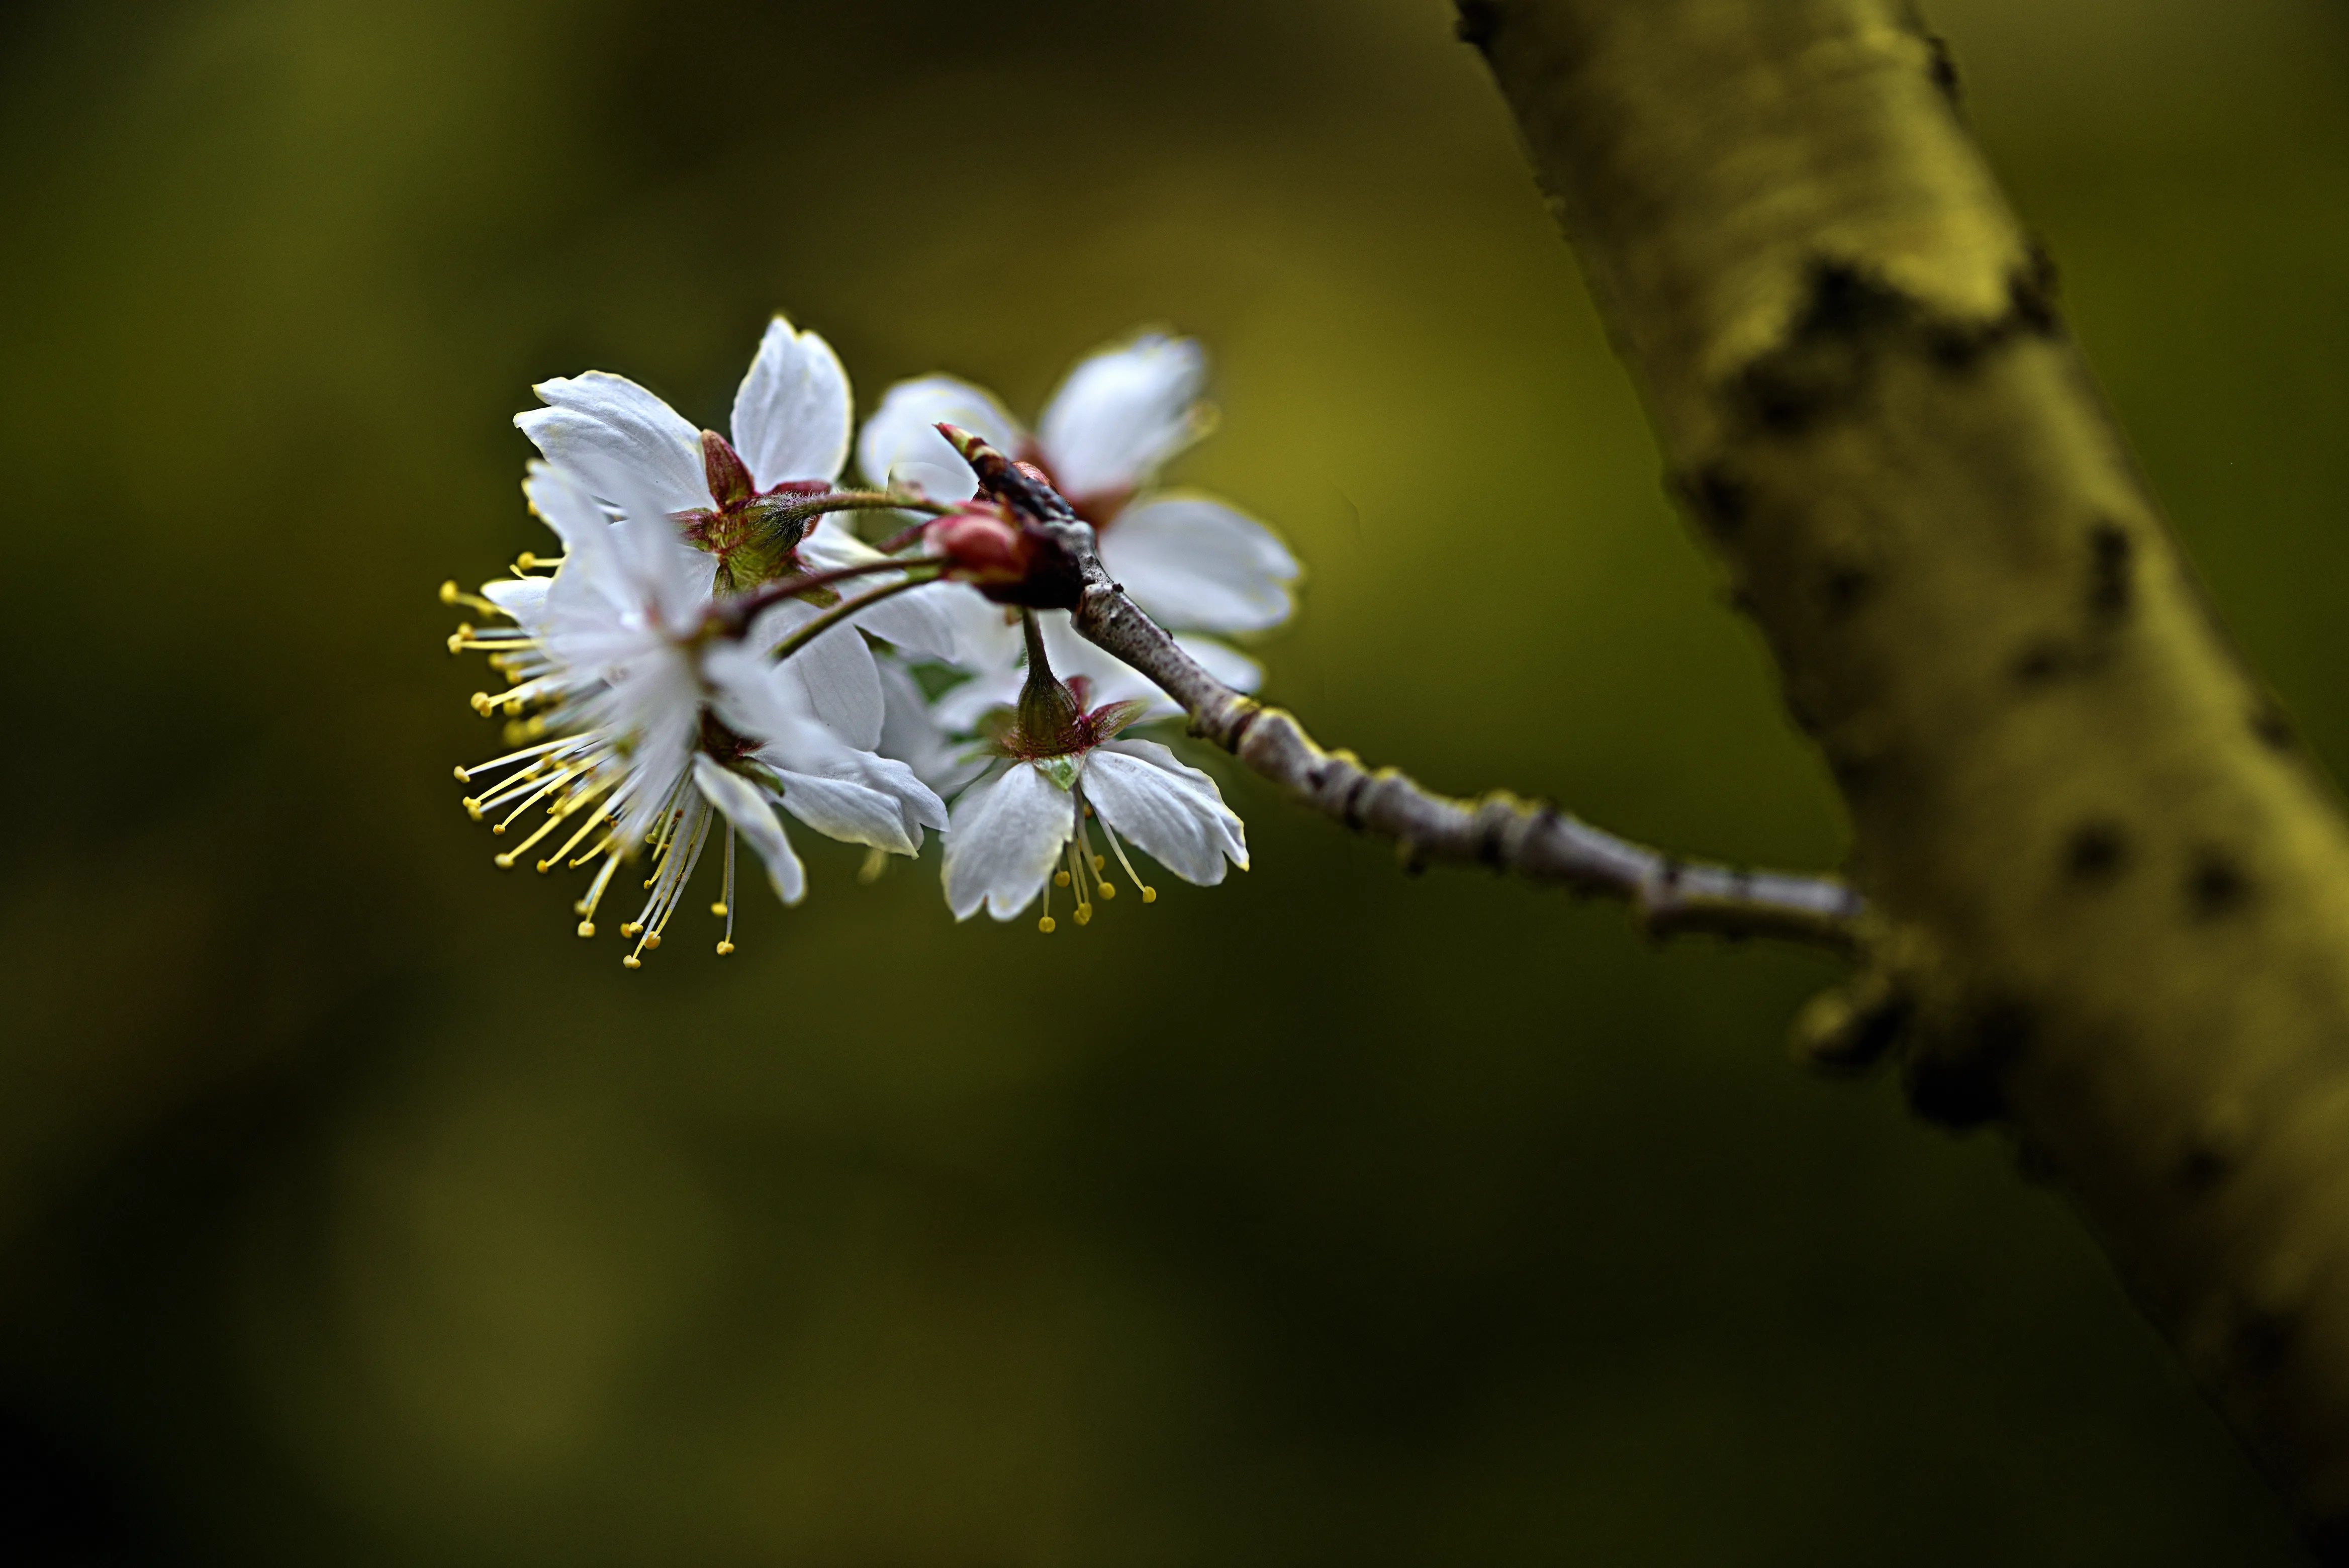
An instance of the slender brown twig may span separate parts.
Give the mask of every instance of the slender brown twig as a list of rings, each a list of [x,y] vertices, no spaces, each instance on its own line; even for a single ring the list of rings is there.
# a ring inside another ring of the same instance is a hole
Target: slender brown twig
[[[1847,953],[1855,949],[1862,899],[1837,877],[1761,871],[1682,858],[1619,837],[1546,804],[1497,791],[1466,801],[1428,790],[1395,768],[1367,769],[1351,753],[1320,747],[1290,712],[1259,703],[1213,678],[1133,601],[1101,566],[1094,533],[1050,486],[982,443],[966,438],[965,450],[988,493],[1010,508],[1064,556],[1058,579],[1075,582],[1071,620],[1079,634],[1148,676],[1185,710],[1194,733],[1216,743],[1297,799],[1353,829],[1392,838],[1410,867],[1444,863],[1481,866],[1626,901],[1639,927],[1657,936],[1691,931],[1782,939]]]

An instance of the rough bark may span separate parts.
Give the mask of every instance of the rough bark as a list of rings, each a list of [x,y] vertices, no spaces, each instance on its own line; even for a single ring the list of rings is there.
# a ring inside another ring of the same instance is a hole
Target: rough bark
[[[2132,1289],[2333,1561],[2349,1561],[2349,840],[2333,793],[2219,628],[2053,305],[2051,275],[1962,127],[1949,56],[1909,7],[1877,0],[1463,0],[1460,33],[1485,53],[1666,451],[1674,486],[1777,659],[1790,710],[1827,757],[1854,823],[1857,877],[1873,909],[1868,971],[1805,1024],[1831,1054],[1894,1041],[1920,1110],[1950,1123],[2003,1122],[2027,1164],[2068,1192]]]

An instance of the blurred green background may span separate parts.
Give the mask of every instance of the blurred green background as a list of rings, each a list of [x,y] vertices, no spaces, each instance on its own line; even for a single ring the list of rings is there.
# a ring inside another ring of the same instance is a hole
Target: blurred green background
[[[1198,333],[1216,354],[1222,430],[1179,467],[1285,530],[1312,573],[1300,619],[1264,645],[1275,691],[1327,738],[1462,791],[1508,784],[1682,851],[1802,866],[1840,854],[1836,809],[1747,630],[1660,493],[1658,458],[1488,85],[1438,0],[644,5],[632,0],[16,0],[0,18],[0,473],[5,476],[8,877],[0,885],[0,1557],[31,1563],[843,1564],[2291,1563],[2297,1552],[2267,1497],[2055,1199],[2022,1183],[1995,1139],[1952,1140],[1909,1121],[1890,1088],[1809,1082],[1784,1055],[1784,1020],[1832,967],[1774,950],[1640,942],[1615,910],[1461,873],[1418,878],[1225,768],[1257,868],[1053,937],[947,917],[935,857],[859,887],[855,851],[820,846],[802,910],[751,905],[732,961],[681,940],[635,975],[570,934],[569,888],[497,872],[448,772],[492,745],[432,590],[543,544],[518,498],[529,382],[595,366],[631,373],[718,424],[765,314],[781,306],[839,347],[867,408],[893,379],[941,368],[986,380],[1030,413],[1075,356],[1143,321]],[[2349,556],[2349,18],[2330,0],[1934,0],[1989,151],[2064,267],[2073,317],[2230,624],[2336,770],[2349,756],[2339,611]]]

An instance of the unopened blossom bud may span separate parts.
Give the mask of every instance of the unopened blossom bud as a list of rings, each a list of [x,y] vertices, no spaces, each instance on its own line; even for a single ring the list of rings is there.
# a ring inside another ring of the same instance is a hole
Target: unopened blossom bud
[[[982,585],[1019,583],[1028,576],[1033,561],[1034,545],[1019,525],[1000,508],[990,504],[978,504],[941,516],[926,528],[924,537],[927,550],[950,561],[946,575],[958,580]]]

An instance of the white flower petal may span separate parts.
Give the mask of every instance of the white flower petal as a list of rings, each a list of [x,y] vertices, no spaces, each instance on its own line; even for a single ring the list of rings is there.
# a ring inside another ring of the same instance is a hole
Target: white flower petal
[[[1123,510],[1100,537],[1099,551],[1105,568],[1145,610],[1165,626],[1226,632],[1257,631],[1281,624],[1294,609],[1288,586],[1300,575],[1297,560],[1266,527],[1219,501],[1199,495],[1161,494],[1145,497]]]
[[[608,524],[611,518],[576,478],[545,462],[534,460],[529,463],[523,490],[532,511],[546,523],[570,550],[584,537],[592,541]]]
[[[518,414],[513,421],[551,462],[576,471],[598,497],[617,502],[619,488],[631,484],[648,494],[666,512],[711,507],[698,431],[655,394],[626,378],[592,370],[577,378],[557,378],[533,388],[548,407]]]
[[[798,331],[780,314],[771,320],[737,395],[731,415],[732,441],[761,489],[770,489],[788,480],[834,480],[846,459],[853,420],[852,397],[847,375],[831,347],[816,333]]]
[[[528,576],[495,580],[482,585],[481,595],[523,628],[533,628],[544,618],[547,596],[553,583],[550,577]]]
[[[984,903],[996,919],[1009,920],[1026,908],[1042,888],[1074,829],[1074,799],[1030,764],[1014,762],[999,777],[973,785],[956,802],[945,847],[944,877],[948,904],[957,919],[969,919]]]
[[[805,868],[791,846],[772,807],[750,782],[720,766],[706,753],[697,753],[693,760],[694,779],[701,794],[747,838],[764,864],[773,890],[785,906],[796,905],[805,896]]]
[[[1246,870],[1248,863],[1242,821],[1224,804],[1212,777],[1180,763],[1165,746],[1144,741],[1120,741],[1089,753],[1080,788],[1103,820],[1172,871],[1195,884],[1212,886],[1224,880],[1226,859]]]
[[[854,782],[777,769],[782,786],[782,806],[807,825],[832,838],[906,855],[917,853],[918,844],[909,836],[899,803],[895,797]]]
[[[1206,379],[1205,354],[1195,342],[1147,332],[1123,345],[1094,353],[1071,372],[1049,404],[1039,424],[1039,444],[1061,490],[1073,497],[1127,492],[1145,483],[1161,464],[1201,435],[1205,424],[1195,405]]]
[[[855,627],[843,623],[833,627],[784,659],[780,668],[801,684],[813,715],[846,744],[867,752],[878,743],[884,710],[882,691],[871,650]],[[755,649],[771,650],[793,631],[823,612],[797,599],[785,601],[761,614],[746,640]]]
[[[1016,453],[1026,435],[1015,418],[987,390],[951,377],[931,376],[895,384],[866,421],[857,441],[858,467],[875,485],[897,484],[918,490],[934,500],[951,502],[968,498],[977,489],[976,475],[934,427],[947,421],[965,429],[1008,453]]]
[[[854,624],[908,652],[949,662],[957,662],[960,629],[967,618],[957,613],[955,597],[978,596],[964,584],[940,583],[910,589],[856,615]],[[875,584],[897,580],[885,574],[876,574]]]

